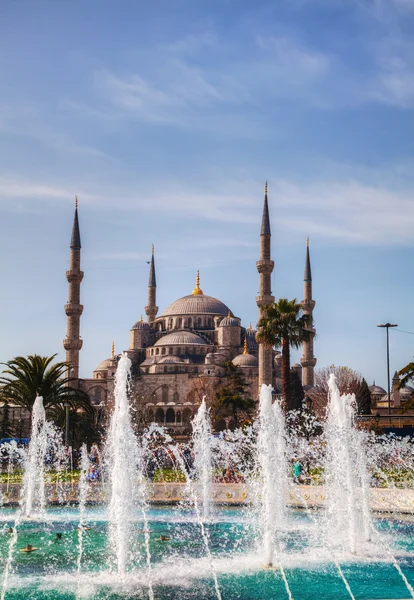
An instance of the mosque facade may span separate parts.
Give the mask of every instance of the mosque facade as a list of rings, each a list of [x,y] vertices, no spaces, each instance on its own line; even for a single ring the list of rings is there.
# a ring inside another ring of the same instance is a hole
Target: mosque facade
[[[280,353],[256,342],[256,331],[251,325],[245,326],[226,303],[203,292],[198,271],[193,292],[174,301],[160,313],[157,304],[157,289],[155,255],[153,246],[149,269],[148,298],[144,311],[146,318],[141,317],[131,327],[129,347],[124,350],[132,362],[131,397],[137,419],[142,426],[152,422],[168,426],[173,433],[184,434],[189,430],[191,421],[203,397],[212,398],[226,380],[226,363],[231,360],[242,374],[252,398],[258,398],[258,391],[262,383],[273,385],[276,392],[280,387]],[[114,378],[119,357],[112,346],[111,356],[100,363],[94,371],[91,378],[79,379],[79,360],[82,343],[80,336],[80,323],[83,307],[80,302],[80,288],[83,277],[81,269],[81,240],[77,205],[76,204],[70,249],[70,265],[67,274],[69,297],[65,309],[67,317],[67,332],[64,344],[72,378],[88,393],[100,419],[104,419],[113,402]],[[259,275],[259,294],[256,298],[260,318],[263,306],[275,302],[271,287],[271,275],[274,265],[271,255],[271,231],[267,187],[266,183],[260,235],[260,254],[256,264]],[[306,385],[313,386],[315,361],[313,341],[304,344],[301,364],[293,365]],[[312,314],[315,303],[312,297],[312,284],[309,249],[307,244],[304,280],[304,311]],[[233,426],[230,419],[225,419],[215,424],[216,430]]]

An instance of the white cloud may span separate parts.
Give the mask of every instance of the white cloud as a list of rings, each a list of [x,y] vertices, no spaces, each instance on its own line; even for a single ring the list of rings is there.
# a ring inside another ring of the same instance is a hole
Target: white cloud
[[[413,246],[414,215],[413,184],[406,182],[403,186],[396,167],[394,176],[402,184],[397,189],[392,172],[386,180],[374,172],[362,178],[342,175],[321,181],[298,181],[275,177],[269,180],[269,195],[273,227],[277,236],[304,235],[311,234],[328,243],[338,242],[362,245]],[[167,219],[169,215],[180,216],[180,226],[175,219],[175,227],[182,228],[188,241],[188,218],[197,219],[202,233],[194,243],[200,248],[227,247],[251,247],[250,241],[242,236],[252,224],[257,225],[261,212],[262,195],[256,180],[232,181],[226,175],[221,181],[217,180],[214,184],[199,184],[197,191],[190,183],[165,182],[155,190],[151,187],[144,189],[142,185],[136,187],[119,185],[111,191],[100,189],[85,189],[79,192],[81,203],[99,205],[101,211],[109,212],[116,207],[118,217],[129,213],[157,211]],[[11,198],[24,199],[29,207],[33,199],[46,201],[65,200],[73,202],[73,194],[63,185],[13,180],[2,177],[0,181],[0,203],[9,204]],[[130,261],[148,259],[147,255],[122,250],[114,253],[100,254],[98,258]],[[205,232],[211,230],[211,223],[222,224],[221,228],[212,235]],[[238,235],[234,236],[235,227],[239,228]]]

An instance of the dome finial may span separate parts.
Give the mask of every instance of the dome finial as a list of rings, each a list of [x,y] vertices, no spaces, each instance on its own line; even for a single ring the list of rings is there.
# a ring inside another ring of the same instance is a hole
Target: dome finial
[[[309,234],[306,239],[306,246],[309,247]]]
[[[244,349],[243,354],[248,354],[247,339],[245,336],[244,343]]]
[[[264,192],[266,196],[268,192],[268,182],[266,179],[265,184]]]
[[[115,357],[115,345],[113,340],[112,342],[111,355],[111,359],[114,359]]]
[[[78,206],[78,198],[76,194],[75,196],[75,207],[77,210]]]
[[[140,322],[143,322],[143,318],[141,313],[140,318]]]
[[[231,312],[229,309],[228,312],[227,318],[231,318]]]
[[[253,329],[252,324],[252,322],[250,322],[249,326],[249,330],[252,330]]]
[[[154,255],[154,244],[152,244],[152,255]]]
[[[200,277],[199,270],[197,270],[196,282],[196,286],[192,293],[192,295],[203,295],[203,292],[200,287]]]

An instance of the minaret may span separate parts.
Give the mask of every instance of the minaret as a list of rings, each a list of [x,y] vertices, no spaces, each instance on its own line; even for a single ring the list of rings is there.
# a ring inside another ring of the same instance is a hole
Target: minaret
[[[65,310],[67,317],[67,331],[66,338],[63,343],[66,353],[66,362],[70,364],[69,377],[76,380],[79,378],[79,352],[82,347],[82,341],[80,338],[80,318],[83,311],[83,307],[80,303],[80,287],[84,274],[80,269],[81,249],[81,243],[78,216],[78,200],[76,196],[75,210],[70,247],[70,257],[69,270],[65,273],[69,284],[69,295]],[[76,381],[70,383],[71,387],[76,387]]]
[[[302,385],[307,385],[314,386],[314,368],[317,361],[314,355],[314,340],[315,330],[312,325],[310,329],[314,334],[311,340],[303,343],[303,355],[300,360],[302,367]],[[315,305],[315,302],[312,297],[312,280],[309,247],[309,238],[307,238],[306,245],[306,257],[304,275],[304,298],[302,301],[303,313],[312,316]]]
[[[147,316],[148,323],[152,323],[154,321],[158,311],[158,307],[156,305],[156,277],[155,273],[154,250],[154,245],[152,245],[152,252],[150,264],[149,280],[148,287],[148,304],[145,308],[145,312]]]
[[[259,320],[262,316],[262,307],[274,303],[275,299],[271,291],[271,274],[274,267],[274,263],[271,259],[271,235],[268,204],[267,189],[267,183],[266,181],[260,240],[260,260],[256,262],[257,269],[260,275],[260,281],[259,296],[256,297],[256,302],[259,308]],[[259,342],[259,373],[258,382],[260,390],[262,384],[272,384],[273,364],[273,348],[265,346]]]

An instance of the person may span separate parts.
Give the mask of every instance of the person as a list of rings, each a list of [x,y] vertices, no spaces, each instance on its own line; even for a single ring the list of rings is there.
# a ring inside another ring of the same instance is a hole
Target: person
[[[13,527],[9,527],[7,530],[8,535],[9,534],[12,534],[14,530],[13,531]]]
[[[38,548],[34,547],[30,544],[27,544],[25,548],[21,548],[20,551],[20,552],[24,552],[29,553],[38,550]]]
[[[170,539],[170,537],[163,535],[161,535],[160,538],[157,539],[160,541],[169,541]]]
[[[57,532],[56,535],[55,541],[59,541],[62,540],[62,535],[64,535],[60,532]]]
[[[297,460],[294,465],[293,468],[293,481],[298,484],[301,483],[302,464],[301,464],[299,460]]]

